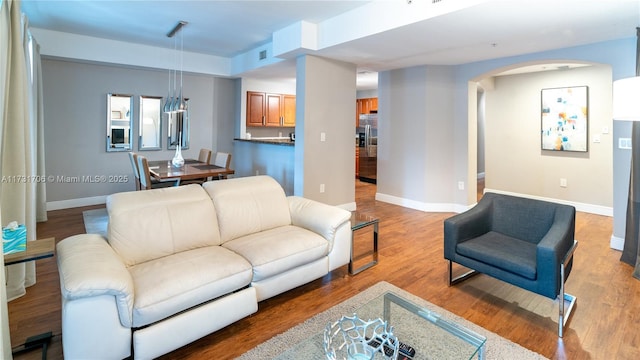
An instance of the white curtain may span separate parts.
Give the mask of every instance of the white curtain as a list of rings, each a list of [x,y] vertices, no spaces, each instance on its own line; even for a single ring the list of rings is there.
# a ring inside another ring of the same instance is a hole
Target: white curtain
[[[9,68],[9,52],[7,46],[9,42],[10,25],[9,6],[7,1],[0,0],[0,93],[0,114],[2,114],[0,121],[4,122],[5,106],[5,100],[7,92],[7,79]],[[7,296],[5,286],[0,286],[0,332],[2,335],[2,339],[0,343],[0,358],[5,359],[12,359],[7,306]],[[5,284],[5,272],[0,270],[0,284]],[[2,123],[0,123],[0,147],[2,144]],[[3,256],[0,264],[4,268]],[[2,224],[2,217],[0,211],[0,224]]]
[[[5,0],[8,5],[10,16],[9,40],[6,49],[0,50],[9,54],[9,69],[7,73],[2,124],[3,131],[0,143],[0,176],[9,180],[0,182],[0,206],[3,216],[3,227],[11,220],[27,226],[27,241],[36,240],[36,220],[46,220],[44,183],[39,181],[39,175],[44,175],[42,100],[41,91],[40,57],[37,43],[31,39],[27,30],[28,22],[26,18],[22,18],[19,0]],[[6,293],[9,301],[25,294],[26,288],[36,283],[35,262],[6,266]]]
[[[44,120],[43,101],[42,69],[40,51],[40,47],[36,40],[31,34],[28,28],[28,19],[23,14],[23,34],[27,34],[23,37],[23,48],[25,48],[28,84],[29,112],[29,123],[28,127],[29,141],[26,148],[29,153],[27,162],[30,169],[30,173],[36,176],[32,181],[27,182],[30,187],[28,193],[30,197],[28,204],[33,204],[34,209],[29,209],[28,212],[35,212],[35,217],[32,224],[34,230],[33,234],[35,235],[36,222],[47,221],[46,202],[46,183],[42,181],[45,176]]]

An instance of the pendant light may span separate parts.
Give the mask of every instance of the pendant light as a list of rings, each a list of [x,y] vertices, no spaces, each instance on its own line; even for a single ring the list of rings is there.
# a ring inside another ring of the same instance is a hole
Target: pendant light
[[[181,59],[180,68],[180,87],[178,91],[177,86],[177,63],[175,69],[169,71],[169,92],[165,103],[163,107],[163,112],[168,113],[182,112],[186,110],[186,106],[182,94],[183,50],[183,34],[181,34],[181,44],[180,55]],[[167,37],[171,38],[175,36],[177,32],[189,23],[185,21],[179,21],[176,25],[167,35]],[[177,49],[177,41],[174,37],[174,56],[176,55]],[[172,88],[172,83],[173,85],[173,91]]]

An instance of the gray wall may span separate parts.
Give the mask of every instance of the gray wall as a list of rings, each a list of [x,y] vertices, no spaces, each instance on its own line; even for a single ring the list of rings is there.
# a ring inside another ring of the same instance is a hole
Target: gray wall
[[[469,87],[469,81],[477,81],[502,71],[524,64],[565,61],[582,61],[590,63],[610,65],[612,70],[612,80],[635,76],[636,48],[636,38],[621,39],[576,47],[492,60],[462,65],[458,68],[456,86],[459,92]],[[614,227],[612,244],[615,238],[624,238],[626,205],[629,183],[630,151],[616,148],[613,151],[613,205]],[[461,108],[454,121],[460,128],[456,130],[460,135],[456,137],[456,147],[467,147],[464,139],[467,135],[468,127],[467,119],[469,110],[468,103],[462,99],[458,99],[455,106]],[[620,137],[630,137],[631,129],[631,123],[616,120],[613,124],[612,140],[615,145]],[[456,166],[461,172],[468,167],[469,158],[460,158]],[[610,94],[606,97],[610,99]]]
[[[126,152],[106,153],[106,95],[110,92],[134,95],[134,135],[138,132],[137,120],[139,95],[166,96],[168,89],[168,72],[145,69],[137,69],[97,64],[91,64],[52,59],[43,59],[46,167],[47,175],[58,177],[127,175],[130,181],[126,183],[70,183],[63,181],[52,181],[47,184],[47,200],[49,209],[79,206],[103,202],[106,195],[117,192],[134,190],[132,169]],[[185,158],[196,158],[201,147],[215,150],[232,151],[232,146],[226,139],[232,138],[233,121],[235,117],[234,81],[202,75],[197,76],[184,74],[184,96],[190,99],[192,130],[190,137],[190,149],[182,151]],[[150,160],[171,159],[174,151],[166,150],[166,120],[163,120],[162,151],[142,151]],[[135,135],[134,152],[139,147]]]
[[[334,205],[355,206],[355,156],[353,119],[356,101],[356,69],[355,65],[308,55],[297,58],[296,93],[296,132],[294,186],[294,194]],[[320,184],[325,184],[325,193],[320,192]],[[326,141],[320,141],[321,132],[326,135]]]
[[[575,47],[466,64],[451,67],[451,75],[445,67],[434,67],[426,66],[388,71],[380,74],[378,87],[379,115],[381,122],[379,153],[378,199],[406,206],[427,210],[447,209],[448,211],[461,210],[473,204],[476,190],[475,183],[477,164],[477,82],[503,71],[526,65],[570,61],[609,65],[612,69],[610,81],[635,75],[635,38],[630,38]],[[614,237],[624,237],[624,221],[628,188],[630,155],[628,150],[613,148],[612,153],[612,183],[614,226]],[[630,137],[630,123],[612,122],[611,144],[617,144],[619,137]],[[434,144],[425,144],[427,133],[432,128],[441,132],[441,138],[432,138]],[[432,165],[430,156],[437,151],[444,160]],[[599,93],[603,101],[610,101],[610,94],[601,89]],[[584,181],[593,181],[590,177],[599,176],[599,171],[588,175]],[[437,174],[441,179],[431,181],[428,174]],[[427,101],[430,96],[439,97],[441,101]],[[609,104],[609,114],[601,113],[603,120],[611,117]],[[461,191],[457,187],[461,180],[466,187]],[[448,78],[449,84],[442,85],[442,78]],[[446,92],[442,94],[434,93],[430,88]],[[441,75],[433,78],[431,72]],[[595,201],[584,197],[583,201]]]
[[[441,66],[421,66],[382,72],[379,76],[378,116],[379,120],[378,163],[378,178],[377,199],[427,211],[446,211],[451,209],[443,209],[439,204],[452,202],[453,164],[454,153],[450,150],[454,132],[450,120],[453,116],[453,67]]]

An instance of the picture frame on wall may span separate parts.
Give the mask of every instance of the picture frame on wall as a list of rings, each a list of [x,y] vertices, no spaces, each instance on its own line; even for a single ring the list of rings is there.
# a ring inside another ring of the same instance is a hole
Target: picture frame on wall
[[[541,89],[541,150],[558,151],[588,152],[588,86],[572,86],[568,87]]]

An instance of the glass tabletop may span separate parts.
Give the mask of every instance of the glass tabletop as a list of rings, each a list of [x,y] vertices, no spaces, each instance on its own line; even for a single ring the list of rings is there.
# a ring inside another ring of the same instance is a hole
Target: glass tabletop
[[[379,222],[379,219],[372,216],[368,215],[355,211],[351,212],[351,217],[350,221],[352,230],[357,230],[366,226]]]
[[[365,304],[356,310],[358,317],[365,320],[380,318],[388,321],[399,341],[412,347],[416,352],[413,359],[470,359],[474,358],[483,359],[486,338],[458,324],[442,318],[439,314],[417,305],[391,292],[387,292]],[[326,359],[323,347],[323,328],[306,340],[295,345],[280,355],[276,359]],[[373,359],[384,359],[381,353],[377,353]]]

